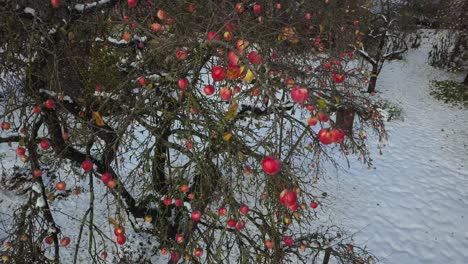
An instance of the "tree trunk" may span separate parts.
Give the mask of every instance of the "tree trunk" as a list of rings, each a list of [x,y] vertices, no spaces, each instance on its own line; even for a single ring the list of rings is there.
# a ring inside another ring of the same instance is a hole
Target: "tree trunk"
[[[336,125],[342,129],[346,134],[351,135],[352,135],[354,116],[355,116],[355,112],[352,106],[348,105],[349,106],[342,107],[337,110],[336,117]]]
[[[378,66],[377,64],[373,64],[372,67],[371,77],[368,85],[368,89],[367,92],[370,93],[375,93],[376,82],[377,80],[378,70]]]
[[[331,253],[331,248],[327,248],[325,251],[324,259],[323,260],[322,264],[328,264],[330,259]]]

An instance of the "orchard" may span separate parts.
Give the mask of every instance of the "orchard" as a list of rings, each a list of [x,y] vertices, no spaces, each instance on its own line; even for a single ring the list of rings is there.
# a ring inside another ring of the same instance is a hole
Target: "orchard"
[[[364,92],[368,82],[354,48],[362,48],[359,19],[365,16],[364,0],[268,1],[200,1],[106,0],[101,1],[11,0],[2,6],[0,20],[0,68],[2,79],[0,86],[6,96],[0,101],[2,129],[0,133],[0,144],[10,144],[12,156],[26,174],[33,188],[26,191],[23,205],[16,209],[10,231],[0,236],[0,240],[12,246],[0,252],[16,263],[81,263],[80,258],[96,264],[113,259],[115,263],[156,263],[155,258],[173,263],[224,263],[228,260],[237,263],[318,263],[330,257],[341,263],[371,263],[373,259],[363,245],[355,245],[349,251],[351,240],[334,229],[316,224],[320,210],[326,205],[327,195],[316,188],[317,180],[326,172],[321,170],[323,163],[354,158],[368,165],[371,161],[366,134],[373,133],[380,139],[386,138],[384,119],[380,113],[383,102]],[[79,209],[64,217],[67,202],[80,205]],[[141,240],[151,241],[150,249],[137,251]]]

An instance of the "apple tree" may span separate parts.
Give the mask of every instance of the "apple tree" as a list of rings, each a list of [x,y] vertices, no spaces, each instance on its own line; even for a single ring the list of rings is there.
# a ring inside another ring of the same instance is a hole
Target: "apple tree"
[[[360,91],[367,81],[358,66],[352,46],[359,42],[355,33],[362,25],[356,22],[362,14],[361,1],[352,0],[296,1],[231,1],[225,0],[137,1],[13,0],[5,2],[0,10],[1,135],[0,142],[15,166],[5,166],[4,175],[11,181],[20,177],[26,182],[20,204],[10,212],[8,228],[0,234],[5,246],[1,250],[5,260],[15,263],[37,262],[44,263],[104,263],[106,258],[125,263],[154,262],[156,258],[171,262],[215,263],[238,262],[243,263],[324,262],[334,259],[341,263],[372,263],[374,258],[335,227],[318,225],[317,220],[328,195],[317,188],[325,163],[339,164],[337,159],[357,158],[365,164],[371,164],[366,134],[375,134],[378,141],[386,137],[383,116],[379,113],[383,102]],[[144,253],[133,255],[126,251],[138,246],[143,239],[152,244]]]

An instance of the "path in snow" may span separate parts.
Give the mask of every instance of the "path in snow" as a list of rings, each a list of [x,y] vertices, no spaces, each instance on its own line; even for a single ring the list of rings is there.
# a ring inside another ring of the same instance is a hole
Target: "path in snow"
[[[430,96],[429,81],[433,79],[441,80],[459,77],[428,66],[426,60],[430,44],[427,39],[419,50],[411,50],[403,61],[392,62],[385,65],[378,82],[378,88],[386,98],[394,102],[399,102],[404,112],[405,122],[394,121],[386,125],[391,137],[381,157],[375,147],[371,148],[374,158],[375,170],[366,170],[356,162],[348,172],[338,172],[339,176],[328,183],[335,187],[335,197],[331,209],[345,227],[356,233],[355,238],[356,243],[363,243],[385,263],[396,264],[437,264],[441,263],[456,264],[468,263],[468,111],[456,109],[437,101]]]

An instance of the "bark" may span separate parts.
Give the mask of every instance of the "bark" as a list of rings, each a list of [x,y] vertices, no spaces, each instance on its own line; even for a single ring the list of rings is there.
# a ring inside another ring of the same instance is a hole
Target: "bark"
[[[337,110],[336,121],[336,125],[342,129],[346,134],[350,135],[352,134],[354,117],[355,115],[355,111],[350,105],[348,106],[342,107]]]
[[[372,68],[371,77],[368,85],[368,89],[367,92],[370,93],[374,93],[375,91],[376,84],[378,73],[378,65],[374,64],[373,66],[372,64]]]

